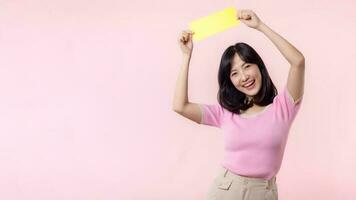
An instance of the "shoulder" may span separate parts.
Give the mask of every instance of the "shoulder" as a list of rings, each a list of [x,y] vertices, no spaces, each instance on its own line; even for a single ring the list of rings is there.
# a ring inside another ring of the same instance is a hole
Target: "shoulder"
[[[302,103],[303,96],[300,98],[296,100],[293,99],[288,90],[286,86],[283,89],[278,92],[273,101],[274,106],[277,116],[285,120],[293,120],[300,108]]]

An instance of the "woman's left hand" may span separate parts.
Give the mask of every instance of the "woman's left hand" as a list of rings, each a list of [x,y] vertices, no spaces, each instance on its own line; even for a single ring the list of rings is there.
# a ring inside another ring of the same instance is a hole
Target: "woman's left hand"
[[[237,19],[240,20],[249,27],[257,29],[263,22],[259,19],[257,15],[251,10],[247,10],[246,9],[242,10],[238,10],[237,13]]]

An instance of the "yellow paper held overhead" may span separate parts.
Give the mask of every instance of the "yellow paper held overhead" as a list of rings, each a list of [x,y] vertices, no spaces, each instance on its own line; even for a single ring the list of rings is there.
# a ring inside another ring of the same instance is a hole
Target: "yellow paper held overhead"
[[[190,30],[194,32],[193,39],[194,40],[202,40],[210,36],[223,31],[234,26],[238,25],[241,21],[237,19],[237,11],[234,7],[230,7],[221,11],[213,13],[213,14],[200,18],[189,23],[189,26]]]

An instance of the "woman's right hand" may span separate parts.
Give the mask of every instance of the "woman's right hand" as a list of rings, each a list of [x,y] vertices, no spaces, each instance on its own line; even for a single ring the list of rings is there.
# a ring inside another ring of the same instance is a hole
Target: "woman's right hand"
[[[183,54],[186,55],[191,55],[193,48],[193,44],[192,37],[194,33],[195,32],[193,32],[189,30],[183,30],[181,34],[178,39],[179,44]]]

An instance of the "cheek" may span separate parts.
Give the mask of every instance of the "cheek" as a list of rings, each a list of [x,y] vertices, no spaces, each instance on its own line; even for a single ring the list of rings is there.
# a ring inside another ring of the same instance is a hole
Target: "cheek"
[[[260,71],[259,71],[258,67],[255,67],[251,70],[251,74],[252,72],[254,76],[259,76],[260,75]]]
[[[232,84],[236,87],[240,87],[237,80],[236,80],[232,77],[231,76],[230,80]]]
[[[230,76],[230,80],[232,84],[233,82],[234,86],[236,82],[233,76]]]
[[[255,77],[259,80],[261,80],[262,77],[260,72],[259,69],[254,69],[256,70],[252,70],[254,71],[252,72],[254,77]]]

